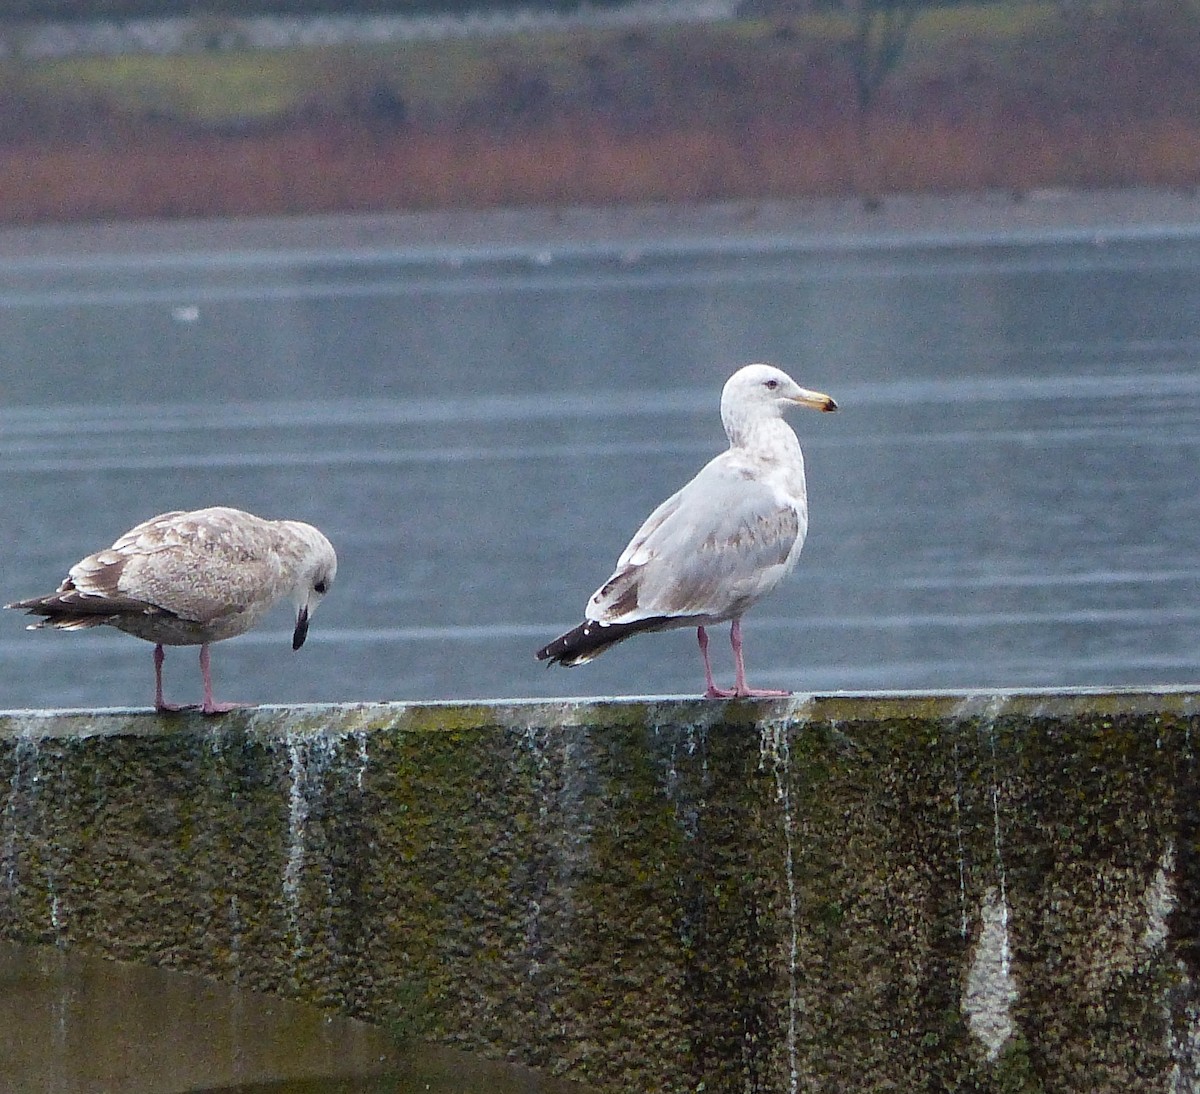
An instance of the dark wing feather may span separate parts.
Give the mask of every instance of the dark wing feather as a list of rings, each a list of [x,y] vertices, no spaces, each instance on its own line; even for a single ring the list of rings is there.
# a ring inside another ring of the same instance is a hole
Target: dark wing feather
[[[119,590],[120,579],[126,560],[126,556],[114,554],[111,550],[90,556],[73,568],[72,573],[87,573],[85,588],[78,588],[73,575],[64,579],[55,593],[6,604],[6,608],[24,610],[30,615],[44,616],[44,621],[36,626],[51,626],[68,630],[100,626],[123,615],[140,614],[169,614],[154,604],[122,594]]]
[[[536,659],[571,667],[590,661],[615,644],[635,634],[662,629],[672,626],[674,621],[668,618],[661,617],[654,619],[646,619],[635,622],[606,624],[588,620],[559,637],[537,652]]]

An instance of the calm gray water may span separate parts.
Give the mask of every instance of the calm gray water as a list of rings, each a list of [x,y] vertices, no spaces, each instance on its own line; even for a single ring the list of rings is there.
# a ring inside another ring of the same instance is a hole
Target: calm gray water
[[[584,1086],[544,1076],[523,1067],[416,1042],[398,1043],[378,1028],[310,1006],[177,971],[107,960],[67,948],[0,944],[0,1023],[6,1050],[0,1057],[0,1090],[12,1094],[304,1094],[588,1094]]]
[[[1200,680],[1200,239],[1153,232],[1128,240],[820,245],[786,236],[738,242],[662,238],[638,249],[585,246],[488,248],[190,252],[9,260],[0,265],[0,485],[3,600],[50,591],[72,563],[154,512],[219,503],[317,523],[337,545],[342,569],[302,651],[292,653],[287,615],[214,651],[217,698],[260,702],[696,693],[703,684],[692,631],[640,638],[577,670],[546,670],[532,651],[572,623],[645,514],[725,444],[716,409],[722,382],[737,364],[770,359],[842,403],[840,415],[793,414],[809,465],[811,532],[797,575],[745,621],[751,683],[807,690],[1178,683]],[[3,613],[1,706],[145,705],[151,697],[150,646],[118,633],[26,633],[18,613]],[[167,697],[195,702],[200,690],[194,649],[168,651]],[[720,678],[731,676],[724,627],[714,645]]]

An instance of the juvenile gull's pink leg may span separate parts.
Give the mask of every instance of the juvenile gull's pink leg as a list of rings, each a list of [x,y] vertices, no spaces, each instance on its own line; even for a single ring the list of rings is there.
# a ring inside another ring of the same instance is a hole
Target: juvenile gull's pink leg
[[[203,682],[204,697],[201,709],[204,714],[211,714],[226,713],[242,704],[232,703],[215,703],[213,697],[213,689],[211,675],[209,646],[207,642],[201,645],[199,658]]]
[[[185,708],[178,705],[165,703],[163,696],[163,665],[165,658],[165,652],[162,644],[156,644],[153,655],[156,677],[155,700],[155,710],[162,712],[177,712]]]
[[[705,698],[727,698],[734,695],[733,691],[719,688],[715,685],[708,653],[708,637],[704,627],[697,627],[697,636],[701,654],[704,664],[706,680]]]
[[[766,689],[752,689],[747,686],[743,656],[740,623],[740,619],[735,619],[732,624],[730,636],[735,662],[735,689],[731,694],[741,697],[778,697],[790,695],[790,691]]]

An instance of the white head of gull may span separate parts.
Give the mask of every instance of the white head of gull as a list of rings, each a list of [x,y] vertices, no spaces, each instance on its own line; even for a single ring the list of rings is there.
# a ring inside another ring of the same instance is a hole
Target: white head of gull
[[[624,549],[610,578],[589,598],[583,622],[537,652],[537,658],[569,667],[586,663],[616,643],[641,632],[696,626],[706,681],[706,698],[780,695],[788,692],[752,689],[746,683],[740,621],[746,610],[776,587],[795,567],[806,535],[808,518],[804,462],[799,442],[782,415],[794,405],[830,412],[838,408],[832,397],[803,388],[777,367],[756,363],[737,370],[723,386],[721,413],[730,448],[709,462],[689,483],[654,510]],[[736,675],[734,689],[719,689],[714,682],[705,627],[729,620]]]
[[[336,577],[337,557],[327,538],[312,525],[290,520],[271,521],[228,506],[192,511],[172,511],[155,516],[125,533],[109,548],[88,556],[73,566],[55,593],[4,605],[45,617],[28,629],[47,627],[73,631],[106,624],[154,643],[155,707],[159,712],[182,709],[163,701],[162,670],[165,645],[199,645],[204,695],[202,713],[223,713],[237,705],[214,702],[208,644],[250,631],[276,604],[291,600],[296,612],[293,650],[304,644],[311,616]]]

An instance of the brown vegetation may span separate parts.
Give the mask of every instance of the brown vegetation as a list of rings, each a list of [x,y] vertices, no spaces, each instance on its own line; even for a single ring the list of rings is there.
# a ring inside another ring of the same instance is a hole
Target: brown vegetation
[[[574,66],[540,60],[536,49],[501,54],[483,88],[454,103],[424,101],[374,68],[330,82],[271,119],[217,123],[128,111],[100,98],[23,101],[0,122],[0,216],[9,222],[521,205],[703,200],[1051,186],[1192,185],[1200,182],[1200,17],[1183,0],[1163,0],[1094,17],[1084,26],[1047,23],[1000,46],[956,39],[919,50],[892,77],[865,115],[859,111],[847,57],[826,38],[801,38],[786,23],[740,40],[695,29],[658,36],[611,36],[579,54]]]

